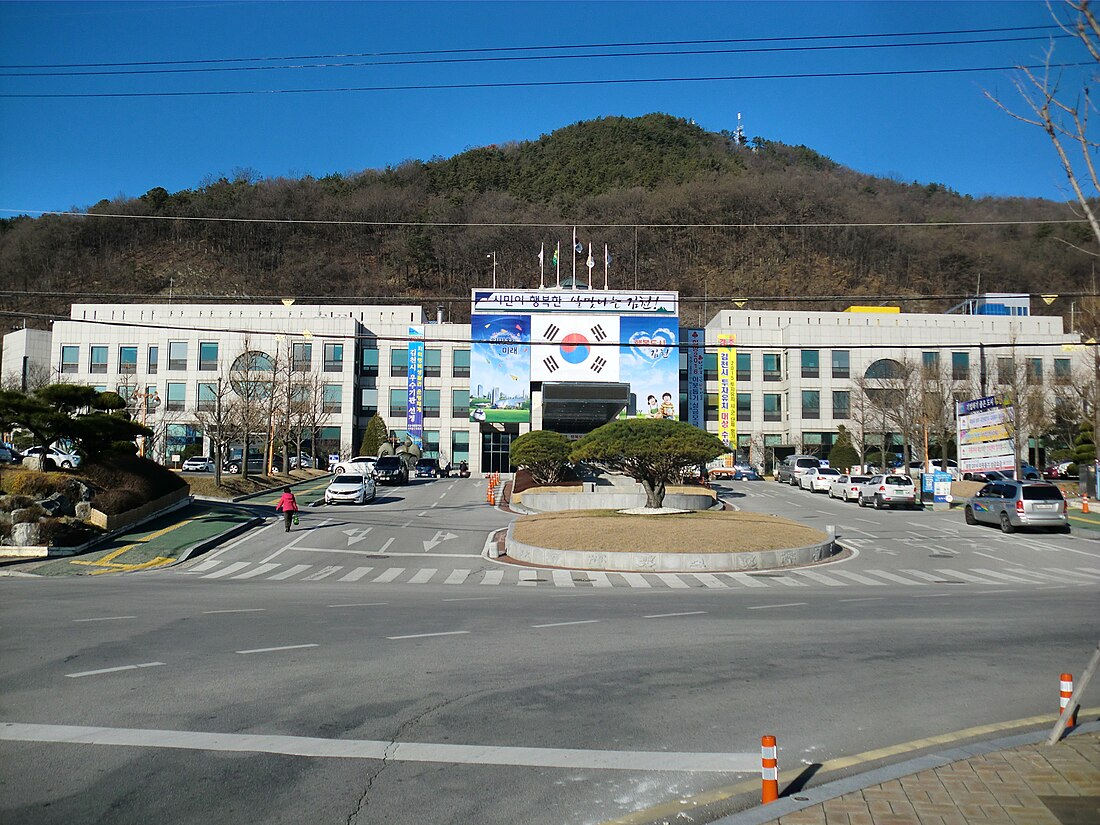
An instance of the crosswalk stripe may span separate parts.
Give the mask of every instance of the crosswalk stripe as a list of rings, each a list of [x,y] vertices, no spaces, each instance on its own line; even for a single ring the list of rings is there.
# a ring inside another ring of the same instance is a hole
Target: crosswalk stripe
[[[339,581],[344,582],[353,582],[359,580],[375,568],[368,566],[357,567],[340,578]]]
[[[715,589],[727,589],[727,587],[716,575],[705,573],[694,573],[696,574],[691,574],[708,588]]]
[[[437,572],[437,568],[425,568],[420,570],[410,579],[408,583],[413,584],[419,584],[426,583],[432,579]]]
[[[481,584],[486,585],[500,585],[505,574],[503,570],[496,569],[487,571],[485,574]]]
[[[1028,579],[988,569],[978,568],[973,572],[996,579],[1007,582],[1016,583],[1034,583],[1034,579]]]
[[[645,578],[642,574],[636,573],[618,573],[628,584],[632,588],[650,588],[651,584]]]
[[[552,573],[553,585],[559,587],[574,587],[575,584],[569,571],[561,570],[553,570]]]
[[[899,572],[933,583],[944,583],[943,581],[944,577],[913,569],[903,569]]]
[[[1100,569],[1096,568],[1091,568],[1081,567],[1076,570],[1085,571],[1091,573],[1100,574]]]
[[[519,570],[519,584],[526,586],[535,586],[539,571],[531,569]]]
[[[334,574],[344,568],[341,566],[325,566],[318,571],[302,579],[305,581],[318,581]]]
[[[756,578],[743,573],[724,573],[720,575],[748,587],[766,587],[766,584]]]
[[[679,589],[688,588],[691,586],[683,581],[680,577],[675,574],[669,573],[656,573],[658,578],[672,589]]]
[[[197,573],[209,570],[222,563],[222,560],[218,559],[216,560],[208,560],[201,562],[189,570],[188,572]]]
[[[782,574],[780,575],[761,577],[762,578],[767,578],[786,586],[799,587],[808,586],[806,582],[791,578],[788,578],[786,574]]]
[[[232,577],[236,580],[253,578],[269,572],[281,566],[279,563],[263,563],[252,569]]]
[[[846,584],[813,571],[800,570],[802,571],[796,571],[798,575],[804,577],[825,585],[834,587],[839,586],[846,586]]]
[[[947,578],[956,577],[971,582],[981,584],[992,584],[996,582],[959,570],[937,569],[937,571],[943,573]]]
[[[405,571],[405,567],[394,567],[386,570],[380,575],[372,580],[374,583],[388,583],[393,581],[401,575]]]
[[[214,572],[203,575],[202,578],[206,579],[213,578],[219,578],[230,575],[243,569],[249,566],[250,562],[234,562],[221,569]]]
[[[884,582],[878,581],[859,574],[844,570],[829,570],[832,575],[851,580],[861,584],[872,586],[885,586]]]
[[[1088,573],[1066,569],[1054,568],[1045,568],[1047,569],[1067,575],[1078,576],[1084,576],[1087,580],[1096,579],[1100,579],[1100,573]]]
[[[593,586],[599,588],[607,588],[613,586],[606,573],[595,571],[588,571],[587,576],[592,582]]]
[[[1007,568],[1010,572],[1025,575],[1030,574],[1038,578],[1049,580],[1061,583],[1079,583],[1080,580],[1062,575],[1058,575],[1038,570],[1030,570],[1011,568]]]
[[[462,584],[467,579],[471,572],[469,569],[455,569],[450,574],[445,581],[444,584],[452,585],[457,584]]]
[[[270,577],[270,580],[284,580],[292,577],[300,573],[310,569],[313,565],[298,564],[300,565],[295,565],[281,572]]]
[[[925,582],[908,579],[886,571],[874,570],[867,570],[866,573],[878,576],[893,582],[909,586],[925,586]]]

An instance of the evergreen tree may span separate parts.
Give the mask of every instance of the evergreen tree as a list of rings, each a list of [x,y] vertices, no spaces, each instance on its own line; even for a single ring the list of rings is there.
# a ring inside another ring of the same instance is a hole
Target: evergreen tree
[[[851,434],[844,425],[839,425],[837,438],[828,456],[830,466],[840,469],[852,467],[858,464],[859,458],[858,453],[853,445]]]
[[[376,413],[370,420],[366,429],[360,446],[359,455],[366,456],[377,456],[381,446],[387,442],[388,434],[384,420]]]

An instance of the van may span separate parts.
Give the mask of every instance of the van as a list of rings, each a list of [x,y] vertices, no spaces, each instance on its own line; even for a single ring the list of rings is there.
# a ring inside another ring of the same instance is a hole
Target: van
[[[799,485],[801,475],[809,471],[818,469],[821,465],[820,460],[814,456],[799,454],[787,456],[779,466],[776,473],[776,480],[781,483],[787,483],[795,486]]]

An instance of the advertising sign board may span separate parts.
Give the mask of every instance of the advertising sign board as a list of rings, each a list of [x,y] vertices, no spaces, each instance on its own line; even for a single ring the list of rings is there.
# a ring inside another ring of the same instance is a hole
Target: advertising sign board
[[[736,336],[732,334],[719,334],[718,339],[717,367],[718,377],[718,436],[730,449],[736,449],[736,398],[735,345]]]
[[[410,438],[417,447],[423,448],[423,401],[424,379],[424,332],[422,327],[409,326],[408,331],[410,338],[408,346],[407,391],[407,431]]]
[[[530,423],[531,411],[530,387],[531,377],[530,344],[530,315],[478,315],[471,318],[471,331],[474,342],[471,346],[470,387],[470,421]]]
[[[959,450],[958,463],[961,472],[1015,469],[1015,448],[1013,436],[1013,412],[1011,406],[991,396],[957,403],[957,442]]]

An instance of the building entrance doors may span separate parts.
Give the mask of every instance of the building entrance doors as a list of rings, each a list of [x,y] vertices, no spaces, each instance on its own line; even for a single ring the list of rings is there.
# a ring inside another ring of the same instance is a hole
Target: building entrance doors
[[[509,454],[511,442],[518,434],[518,428],[513,429],[505,425],[505,430],[490,428],[482,430],[481,473],[491,473],[495,472],[506,473],[510,472]]]

